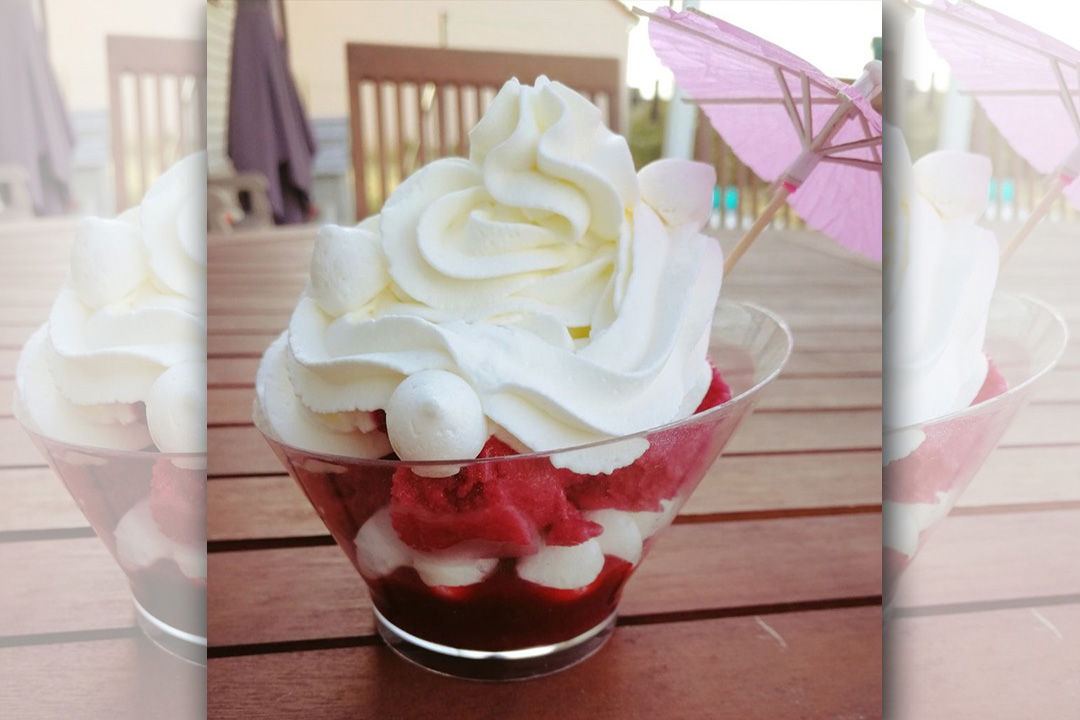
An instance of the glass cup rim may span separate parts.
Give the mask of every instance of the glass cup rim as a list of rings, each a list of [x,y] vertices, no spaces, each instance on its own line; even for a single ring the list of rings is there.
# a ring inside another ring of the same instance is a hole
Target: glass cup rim
[[[16,414],[16,419],[19,424],[32,439],[39,440],[50,445],[60,446],[67,450],[78,452],[93,456],[104,457],[114,457],[128,459],[140,459],[201,460],[205,461],[207,457],[207,452],[191,453],[168,453],[155,450],[130,450],[72,443],[49,436],[31,427],[21,418]]]
[[[1045,365],[1022,382],[990,398],[948,414],[902,427],[888,429],[883,432],[884,437],[915,431],[920,431],[927,427],[965,418],[1004,403],[1032,385],[1055,368],[1067,348],[1070,335],[1067,322],[1062,314],[1055,307],[1036,297],[1026,293],[1018,293],[1003,291],[994,292],[992,299],[1000,298],[1012,298],[1035,306],[1052,317],[1056,324],[1062,330],[1062,340],[1060,346]]]
[[[705,422],[754,396],[777,377],[788,364],[794,345],[794,339],[789,326],[777,313],[754,302],[722,298],[718,301],[713,323],[713,328],[722,305],[730,305],[750,310],[770,320],[782,334],[786,342],[786,349],[774,368],[767,375],[747,389],[723,403],[709,409],[663,425],[629,434],[581,445],[544,451],[496,457],[418,461],[409,461],[339,455],[300,448],[284,441],[266,425],[257,395],[253,404],[253,421],[255,426],[265,438],[274,443],[297,453],[344,465],[380,468],[459,466],[470,466],[502,462],[520,462],[549,458],[554,455],[609,446],[628,441]]]

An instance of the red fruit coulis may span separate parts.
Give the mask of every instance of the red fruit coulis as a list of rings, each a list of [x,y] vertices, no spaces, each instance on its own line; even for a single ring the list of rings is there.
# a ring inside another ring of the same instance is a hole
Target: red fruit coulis
[[[513,554],[534,553],[539,537],[548,545],[576,545],[602,533],[602,527],[584,518],[583,511],[611,508],[630,511],[660,511],[662,501],[680,496],[687,482],[704,474],[699,465],[716,457],[709,428],[687,427],[654,443],[638,461],[609,475],[580,475],[553,467],[548,460],[473,465],[448,478],[418,477],[405,467],[395,471],[390,486],[389,508],[394,529],[406,544],[422,552],[438,551],[463,542],[478,541],[503,547]],[[385,618],[401,629],[423,639],[457,648],[494,651],[541,646],[569,640],[601,624],[615,611],[620,594],[634,567],[623,559],[607,555],[602,571],[590,585],[570,590],[555,589],[520,579],[514,558],[504,558],[482,582],[462,587],[428,586],[413,568],[402,567],[381,578],[366,577],[374,605]],[[355,565],[357,558],[351,539],[386,497],[386,479],[373,477],[367,480],[298,469],[298,479]],[[712,384],[697,413],[730,400],[731,391],[714,367]],[[480,457],[510,456],[515,452],[492,436]],[[362,517],[355,516],[357,487],[370,488],[379,501],[364,503]]]

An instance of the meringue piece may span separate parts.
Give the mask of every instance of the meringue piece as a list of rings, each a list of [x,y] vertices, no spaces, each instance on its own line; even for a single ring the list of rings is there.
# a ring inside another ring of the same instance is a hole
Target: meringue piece
[[[370,575],[377,577],[388,575],[398,568],[411,566],[413,561],[413,551],[399,537],[393,527],[388,508],[382,508],[368,519],[359,530],[355,539],[359,566]]]
[[[487,423],[479,398],[471,386],[457,375],[441,370],[427,370],[407,377],[392,394],[386,408],[387,429],[390,442],[399,458],[404,461],[424,461],[475,458],[483,448],[489,435]],[[432,477],[443,477],[457,472],[456,467],[435,467],[421,466],[412,468],[416,474]]]
[[[603,533],[596,539],[603,554],[620,558],[628,562],[632,565],[636,565],[641,558],[643,541],[641,532],[632,513],[611,509],[606,509],[585,513],[586,519],[600,524],[603,528]]]
[[[716,174],[713,166],[703,163],[680,159],[661,159],[646,165],[638,174],[641,190],[642,201],[654,210],[668,226],[692,224],[700,228],[708,221],[712,213]]]
[[[673,499],[664,499],[660,501],[663,510],[658,512],[650,511],[641,511],[628,513],[636,524],[643,540],[651,537],[664,528],[671,524],[677,514],[679,507],[678,503]]]
[[[642,436],[606,442],[596,446],[554,453],[549,458],[555,468],[567,469],[578,474],[609,474],[620,468],[628,466],[643,455],[649,449],[649,441]]]
[[[164,453],[206,453],[206,374],[207,366],[205,362],[190,362],[176,365],[163,372],[153,384],[145,401],[147,426],[157,448]]]
[[[114,534],[117,558],[120,564],[128,571],[138,571],[149,567],[159,560],[174,560],[184,575],[192,579],[205,579],[207,575],[207,558],[205,542],[193,546],[180,543],[165,535],[154,520],[148,499],[143,499],[129,509],[117,524]]]
[[[146,253],[142,244],[138,227],[126,221],[85,218],[80,223],[72,246],[70,279],[71,287],[81,302],[93,309],[118,302],[134,291],[147,277],[149,270]]]
[[[596,539],[591,539],[583,543],[572,546],[551,546],[542,544],[536,554],[519,559],[516,566],[518,575],[524,580],[548,587],[568,590],[588,586],[598,577],[604,566],[604,553]]]
[[[197,546],[191,546],[177,545],[174,551],[173,558],[184,575],[189,578],[195,580],[207,578],[207,552],[205,543]]]
[[[884,501],[882,509],[884,526],[883,545],[894,549],[910,557],[914,556],[917,550],[920,534],[946,516],[959,495],[959,491],[954,490],[950,492],[936,492],[936,503],[907,503],[892,501]]]
[[[323,310],[334,316],[360,309],[386,287],[389,282],[385,256],[382,252],[378,236],[364,229],[325,226],[319,231],[311,259],[312,294]]]
[[[883,546],[896,550],[909,557],[913,557],[917,551],[920,531],[910,507],[913,504],[884,501],[882,509],[883,531]]]
[[[117,525],[114,533],[118,560],[128,571],[145,569],[159,560],[172,558],[179,545],[163,534],[154,521],[148,499],[143,499],[133,506],[121,519]]]
[[[417,553],[413,563],[415,569],[425,584],[431,587],[463,587],[481,582],[493,571],[499,562],[497,558],[485,558]]]
[[[943,220],[962,220],[968,223],[974,223],[984,214],[989,202],[989,187],[992,177],[992,165],[989,158],[967,152],[943,150],[926,155],[912,166],[915,190],[932,205]]]
[[[883,467],[896,460],[902,459],[916,450],[926,439],[926,434],[922,429],[908,427],[900,430],[893,430],[883,434],[882,461]]]

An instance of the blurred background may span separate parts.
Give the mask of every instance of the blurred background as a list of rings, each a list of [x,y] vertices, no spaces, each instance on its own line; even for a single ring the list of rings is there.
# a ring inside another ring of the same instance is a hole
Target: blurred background
[[[0,221],[44,215],[88,214],[110,216],[138,202],[149,183],[177,159],[205,146],[204,124],[205,30],[200,0],[150,3],[139,0],[111,0],[105,13],[100,4],[81,0],[3,0],[0,4],[0,24],[5,41],[0,43],[0,65],[5,79],[0,108]]]
[[[989,121],[986,114],[953,78],[948,65],[933,48],[927,37],[923,22],[925,11],[910,6],[901,0],[885,0],[885,12],[896,20],[898,39],[902,39],[903,58],[897,78],[902,84],[886,114],[886,122],[902,126],[913,160],[937,149],[965,150],[989,156],[995,170],[986,220],[1007,222],[1026,219],[1045,191],[1044,176],[1013,150]],[[1074,47],[1080,47],[1080,8],[1071,3],[1064,4],[1053,0],[980,0],[981,5],[1004,13]],[[1047,219],[1050,223],[1080,221],[1080,213],[1062,197],[1052,208]]]
[[[738,161],[692,105],[681,102],[671,78],[650,49],[646,25],[630,8],[698,7],[790,49],[830,74],[851,80],[881,52],[881,4],[876,0],[837,0],[833,2],[722,0],[639,0],[520,0],[511,3],[441,0],[212,0],[207,4],[207,137],[211,178],[210,227],[215,230],[277,222],[308,221],[350,223],[378,211],[384,198],[413,170],[437,157],[467,153],[467,133],[501,84],[512,74],[531,84],[534,66],[593,98],[615,130],[627,136],[638,167],[658,157],[692,157],[715,164],[720,179],[714,201],[713,227],[747,227],[765,203],[767,186]],[[802,31],[827,16],[833,32],[827,37]],[[775,221],[778,226],[799,227],[798,218],[786,207]],[[277,118],[274,128],[266,127],[267,106]],[[256,88],[258,82],[276,87],[272,93]],[[275,101],[295,94],[297,103]],[[285,72],[258,70],[279,65]]]

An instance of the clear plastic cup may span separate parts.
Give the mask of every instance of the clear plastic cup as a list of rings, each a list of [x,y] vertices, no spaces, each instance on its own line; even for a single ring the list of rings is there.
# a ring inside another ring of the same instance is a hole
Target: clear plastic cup
[[[999,292],[992,298],[984,349],[1005,382],[1007,390],[958,412],[920,424],[884,432],[883,440],[887,455],[892,445],[918,445],[913,452],[883,467],[883,599],[886,619],[890,618],[899,580],[937,525],[946,516],[977,473],[1032,392],[1036,382],[1053,368],[1065,350],[1068,338],[1067,326],[1058,312],[1036,298]]]
[[[662,530],[668,526],[758,399],[762,389],[777,376],[789,357],[793,341],[785,324],[770,312],[752,305],[725,300],[720,303],[714,321],[709,356],[732,390],[732,400],[668,426],[579,448],[571,451],[644,450],[637,460],[607,475],[581,475],[561,468],[566,451],[421,463],[324,455],[290,446],[268,430],[256,403],[255,422],[369,587],[379,635],[401,656],[428,669],[449,675],[486,680],[524,679],[565,669],[597,651],[612,634],[621,590]],[[554,521],[544,529],[530,526],[525,509],[541,505]],[[425,477],[414,468],[457,466],[457,473],[448,477]]]
[[[206,455],[114,450],[74,445],[54,440],[26,428],[34,443],[76,501],[91,526],[126,573],[131,589],[137,622],[146,635],[165,650],[192,662],[206,664],[207,637]]]

